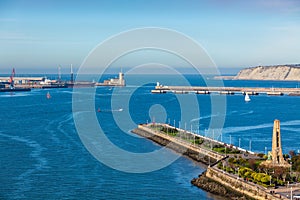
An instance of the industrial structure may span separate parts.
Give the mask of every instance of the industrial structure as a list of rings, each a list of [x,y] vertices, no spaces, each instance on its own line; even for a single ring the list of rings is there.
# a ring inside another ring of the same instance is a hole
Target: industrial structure
[[[61,66],[59,66],[58,71],[58,79],[56,80],[51,80],[46,77],[15,77],[15,69],[13,68],[11,75],[7,77],[0,77],[0,92],[13,91],[31,91],[27,89],[34,88],[64,88],[83,87],[106,86],[125,86],[125,81],[123,72],[119,72],[119,74],[118,78],[112,78],[108,80],[106,80],[102,83],[97,83],[89,81],[75,81],[74,78],[73,67],[71,63],[70,70],[70,80],[66,81],[62,81],[61,78]]]
[[[123,71],[119,72],[119,74],[118,78],[113,78],[106,80],[102,83],[96,83],[96,86],[124,86],[126,85],[124,77],[124,74],[121,72]]]

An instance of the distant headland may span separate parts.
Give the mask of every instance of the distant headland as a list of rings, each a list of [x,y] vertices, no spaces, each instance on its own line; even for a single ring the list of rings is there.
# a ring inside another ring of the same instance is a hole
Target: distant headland
[[[216,77],[214,78],[221,79],[242,80],[267,80],[288,81],[300,81],[300,64],[287,64],[285,65],[277,65],[263,66],[259,66],[247,68],[240,70],[238,74],[235,76],[222,76]]]

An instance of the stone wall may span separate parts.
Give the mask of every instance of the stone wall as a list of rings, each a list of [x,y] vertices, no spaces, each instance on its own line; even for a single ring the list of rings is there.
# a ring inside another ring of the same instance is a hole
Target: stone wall
[[[139,125],[140,126],[136,129],[132,130],[132,132],[136,134],[151,140],[161,145],[171,149],[179,153],[189,157],[194,160],[197,161],[201,162],[208,165],[214,163],[218,160],[222,159],[224,157],[223,156],[208,150],[204,149],[202,149],[182,140],[179,140],[173,137],[171,137],[165,134],[160,133],[149,128]]]
[[[234,190],[242,194],[244,194],[258,200],[267,200],[265,199],[271,200],[284,199],[284,197],[280,198],[279,196],[271,195],[271,194],[267,192],[266,188],[263,187],[253,183],[244,181],[243,179],[238,179],[234,176],[226,173],[223,171],[216,168],[209,167],[205,173],[207,177],[216,181],[222,185],[229,187]]]

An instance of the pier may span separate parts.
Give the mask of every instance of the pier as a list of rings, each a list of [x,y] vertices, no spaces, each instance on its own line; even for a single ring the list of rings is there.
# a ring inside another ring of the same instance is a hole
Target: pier
[[[231,144],[227,144],[209,137],[198,134],[172,126],[169,124],[159,123],[151,122],[153,123],[141,124],[135,129],[132,132],[173,150],[194,160],[208,165],[207,170],[201,174],[198,178],[194,178],[191,182],[192,184],[205,190],[222,196],[229,199],[233,198],[237,199],[241,198],[246,199],[267,199],[269,200],[290,199],[287,195],[292,189],[294,192],[300,190],[300,186],[293,185],[293,189],[285,186],[275,189],[272,181],[277,181],[269,175],[252,171],[246,166],[238,164],[241,161],[246,162],[254,159],[260,163],[264,160],[259,154],[237,147]],[[266,181],[262,182],[252,180],[251,176],[245,175],[243,171],[247,170],[256,176],[252,177],[265,176]]]
[[[300,88],[280,88],[252,87],[217,87],[195,86],[168,86],[160,85],[158,84],[153,91],[152,89],[151,92],[156,94],[158,93],[160,94],[165,93],[186,94],[190,93],[197,94],[208,94],[215,93],[225,95],[244,94],[248,93],[248,95],[255,95],[262,94],[278,96],[285,95],[296,96],[300,96]]]
[[[204,138],[208,142],[218,142],[218,141],[187,131],[171,126],[168,124],[154,123],[149,124],[142,124],[138,126],[138,128],[131,131],[136,134],[149,139],[164,146],[167,146],[177,152],[187,156],[193,159],[193,160],[201,162],[205,164],[209,165],[225,158],[227,156],[220,153],[214,151],[208,148],[204,148],[200,146],[204,141]],[[166,132],[162,131],[165,130]]]

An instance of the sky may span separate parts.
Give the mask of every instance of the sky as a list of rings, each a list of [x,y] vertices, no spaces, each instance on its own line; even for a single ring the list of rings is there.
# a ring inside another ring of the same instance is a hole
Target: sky
[[[229,0],[135,0],[128,1],[120,0],[94,1],[22,0],[0,0],[0,73],[8,73],[13,66],[17,71],[25,73],[55,72],[60,64],[63,72],[69,71],[68,66],[72,64],[78,68],[93,49],[108,38],[127,30],[146,27],[160,27],[174,30],[186,35],[194,40],[203,47],[215,64],[220,68],[241,68],[262,65],[268,65],[300,63],[300,1],[294,0],[253,0],[249,1]],[[148,55],[149,52],[144,52],[144,56],[130,56],[126,59],[120,60],[116,64],[128,67],[135,65],[136,60],[147,57],[150,63],[152,57],[157,55]],[[164,59],[170,59],[168,64],[183,68],[185,64],[165,55]]]

